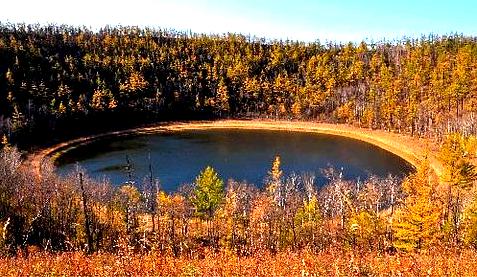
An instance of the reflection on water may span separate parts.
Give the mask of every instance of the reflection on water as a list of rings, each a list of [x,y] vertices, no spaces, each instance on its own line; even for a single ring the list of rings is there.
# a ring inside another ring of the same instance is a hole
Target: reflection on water
[[[313,172],[318,176],[317,182],[322,185],[325,181],[319,169],[328,167],[343,168],[343,174],[346,179],[365,179],[371,174],[384,177],[389,174],[403,176],[413,170],[412,166],[400,158],[375,146],[355,140],[336,136],[295,132],[279,131],[223,129],[219,130],[194,130],[133,137],[101,140],[68,152],[57,160],[58,170],[62,175],[74,168],[76,162],[86,169],[90,175],[97,177],[107,176],[114,184],[120,184],[128,180],[126,155],[133,165],[133,177],[139,182],[149,174],[149,164],[152,164],[154,177],[160,178],[162,188],[168,191],[174,191],[179,185],[192,182],[199,172],[207,165],[213,166],[224,179],[230,178],[248,181],[260,187],[275,155],[281,155],[283,171],[287,173]]]
[[[116,138],[107,138],[100,140],[94,142],[80,147],[71,149],[64,155],[59,156],[55,161],[56,166],[61,166],[66,164],[75,163],[78,161],[81,161],[93,159],[97,157],[101,157],[105,152],[127,152],[130,150],[144,148],[148,145],[140,141],[135,140],[132,136],[128,138],[123,140],[119,140]],[[104,167],[109,168],[110,166]]]

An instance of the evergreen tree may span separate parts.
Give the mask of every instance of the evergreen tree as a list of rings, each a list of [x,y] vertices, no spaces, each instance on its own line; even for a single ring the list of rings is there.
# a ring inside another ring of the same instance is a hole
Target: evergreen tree
[[[197,177],[194,184],[194,189],[192,193],[191,201],[194,207],[196,212],[200,217],[204,217],[210,220],[213,216],[215,211],[224,200],[224,182],[219,177],[217,172],[211,167],[207,166]]]

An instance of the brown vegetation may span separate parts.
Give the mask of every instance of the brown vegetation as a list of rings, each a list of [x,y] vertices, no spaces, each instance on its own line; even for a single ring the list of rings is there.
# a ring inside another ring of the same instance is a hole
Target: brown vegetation
[[[477,145],[476,132],[477,44],[475,38],[458,36],[426,38],[389,43],[329,44],[268,41],[237,35],[204,36],[137,28],[106,28],[98,32],[65,26],[32,26],[0,24],[0,193],[0,275],[168,275],[339,276],[476,276],[475,251],[477,247]],[[417,170],[404,180],[371,178],[363,182],[345,181],[335,168],[323,169],[329,184],[320,188],[314,185],[314,175],[283,175],[279,156],[272,163],[264,190],[232,180],[225,183],[213,168],[206,167],[192,184],[172,194],[163,193],[152,176],[139,185],[129,182],[115,188],[106,180],[92,180],[79,168],[65,178],[59,178],[44,157],[99,137],[89,137],[44,150],[23,167],[21,155],[10,143],[33,144],[32,135],[48,127],[55,139],[170,118],[177,119],[178,115],[191,118],[274,118],[288,121],[223,121],[162,125],[109,134],[123,135],[189,128],[266,128],[343,135],[375,144],[402,157],[416,166]],[[350,124],[346,125],[296,122],[291,119]]]
[[[107,253],[87,255],[81,252],[54,254],[38,252],[27,257],[5,258],[0,260],[0,276],[6,276],[117,276],[290,276],[401,276],[418,277],[445,276],[468,277],[477,275],[477,262],[475,258],[475,251],[470,250],[459,253],[446,251],[433,251],[414,254],[407,253],[392,255],[369,252],[362,253],[358,252],[337,250],[327,250],[317,253],[312,253],[307,251],[297,252],[285,252],[274,255],[266,252],[247,257],[239,257],[235,255],[226,253],[205,253],[201,258],[173,257],[157,253],[116,255]]]

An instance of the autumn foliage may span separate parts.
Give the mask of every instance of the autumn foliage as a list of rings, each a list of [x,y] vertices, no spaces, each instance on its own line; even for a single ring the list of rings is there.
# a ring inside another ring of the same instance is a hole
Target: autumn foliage
[[[0,136],[6,135],[10,141],[32,143],[23,139],[30,134],[41,135],[44,128],[69,131],[70,122],[77,122],[82,129],[104,129],[112,125],[123,128],[125,123],[135,124],[172,118],[227,117],[255,117],[290,118],[348,123],[366,127],[392,130],[413,135],[439,137],[451,132],[460,132],[465,135],[476,134],[477,89],[477,45],[474,38],[456,35],[444,36],[431,35],[420,39],[404,39],[400,41],[368,43],[305,43],[294,41],[274,41],[234,34],[220,36],[189,34],[168,30],[128,27],[107,27],[98,31],[68,26],[15,25],[6,23],[0,25]]]
[[[285,252],[274,255],[266,252],[251,256],[244,257],[223,253],[207,253],[200,259],[181,257],[177,258],[156,253],[126,255],[100,254],[86,255],[80,252],[55,254],[41,253],[36,253],[26,257],[0,259],[0,276],[53,276],[57,275],[68,276],[265,276],[394,276],[475,276],[477,272],[477,263],[475,259],[476,251],[470,250],[459,253],[443,251],[415,254],[398,254],[394,255],[336,250],[329,250],[318,253],[304,252]]]
[[[0,24],[0,275],[91,275],[228,276],[232,275],[277,276],[476,276],[475,251],[477,247],[476,133],[477,45],[474,38],[458,36],[434,37],[388,43],[330,44],[269,41],[232,34],[225,36],[188,35],[172,31],[131,28],[106,28],[96,32],[87,29],[64,26],[32,26]],[[252,184],[224,179],[211,167],[204,167],[194,181],[169,194],[160,190],[160,180],[153,179],[152,169],[141,184],[127,180],[120,186],[113,186],[106,180],[92,180],[80,167],[65,178],[59,178],[51,165],[45,164],[40,177],[24,166],[22,154],[11,144],[31,139],[39,130],[69,127],[75,122],[86,122],[83,127],[92,127],[104,120],[109,125],[123,126],[125,120],[154,121],[179,115],[225,117],[258,117],[318,120],[346,123],[432,138],[440,147],[438,158],[444,166],[444,174],[439,179],[425,161],[406,179],[371,177],[364,181],[343,180],[341,171],[333,168],[322,169],[327,185],[317,186],[314,174],[284,174],[279,155],[272,160],[262,189]]]
[[[1,151],[0,170],[2,185],[0,239],[2,272],[6,275],[24,274],[121,275],[254,275],[264,276],[268,274],[294,276],[311,274],[345,276],[352,274],[427,276],[448,273],[471,276],[474,272],[471,259],[477,240],[475,208],[476,204],[474,161],[474,139],[451,135],[442,144],[442,159],[449,162],[447,179],[438,181],[426,162],[402,182],[394,178],[379,179],[373,176],[364,183],[342,180],[340,172],[330,168],[322,171],[329,181],[325,187],[317,187],[311,174],[283,175],[279,155],[272,161],[264,189],[260,190],[252,185],[231,180],[226,185],[212,167],[207,167],[199,173],[194,183],[172,194],[152,189],[158,182],[146,177],[143,186],[128,182],[118,188],[105,182],[91,181],[80,169],[67,178],[59,179],[46,167],[40,179],[21,166],[21,157],[15,148],[8,146]],[[455,155],[465,150],[466,155]]]

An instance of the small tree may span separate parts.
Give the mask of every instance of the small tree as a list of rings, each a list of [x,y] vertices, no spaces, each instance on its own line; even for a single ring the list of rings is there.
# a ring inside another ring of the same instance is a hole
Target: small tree
[[[120,187],[117,192],[116,199],[118,205],[124,214],[124,221],[126,226],[126,230],[128,234],[132,234],[137,224],[137,216],[140,204],[142,200],[141,195],[137,188],[134,185],[126,184]]]
[[[6,149],[10,147],[10,146],[7,136],[4,134],[1,141],[0,145],[0,149],[2,147],[6,148]]]
[[[224,113],[228,113],[230,109],[229,100],[229,94],[228,89],[224,81],[222,80],[221,80],[218,85],[217,89],[216,98],[216,108],[218,112],[219,116],[220,116]]]
[[[269,172],[268,173],[266,182],[267,184],[267,189],[268,193],[272,196],[275,202],[280,206],[282,206],[283,198],[282,192],[283,178],[283,172],[281,169],[281,163],[280,156],[277,155],[274,160],[272,164],[272,166]]]
[[[224,183],[222,179],[220,179],[216,171],[212,167],[208,166],[196,177],[195,183],[195,187],[192,194],[191,201],[196,211],[197,215],[203,218],[210,220],[218,206],[223,202],[224,198]]]
[[[447,203],[444,217],[445,221],[444,228],[448,236],[449,240],[455,243],[459,243],[459,239],[461,234],[462,212],[464,207],[465,197],[472,188],[475,180],[477,179],[477,170],[475,164],[476,153],[475,149],[477,144],[474,139],[464,137],[458,134],[452,134],[447,136],[441,148],[439,158],[443,161],[445,169],[442,180],[448,184]]]
[[[397,213],[397,223],[395,226],[396,247],[405,250],[420,249],[425,248],[433,244],[438,239],[440,227],[441,210],[435,191],[436,180],[432,178],[432,171],[426,161],[420,167],[417,172],[406,179],[403,183],[403,189],[407,196],[404,201],[404,205]]]

